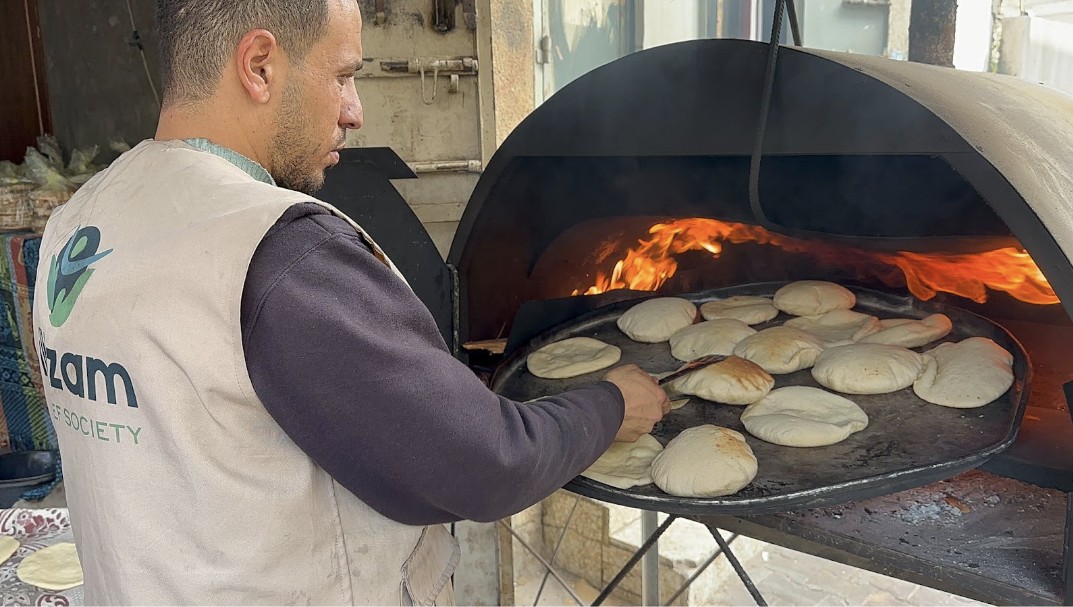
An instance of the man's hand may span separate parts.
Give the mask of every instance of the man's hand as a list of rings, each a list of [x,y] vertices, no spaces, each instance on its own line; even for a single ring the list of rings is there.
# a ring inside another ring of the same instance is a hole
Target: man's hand
[[[670,402],[665,392],[650,375],[635,365],[630,364],[615,368],[607,373],[603,379],[616,385],[622,393],[625,401],[625,415],[621,426],[614,440],[620,442],[634,442],[641,436],[650,432],[654,426],[670,409]]]

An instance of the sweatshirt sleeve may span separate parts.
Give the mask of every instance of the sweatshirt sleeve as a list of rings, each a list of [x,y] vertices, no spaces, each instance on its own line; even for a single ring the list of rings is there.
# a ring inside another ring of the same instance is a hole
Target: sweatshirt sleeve
[[[591,465],[608,448],[623,419],[623,398],[617,387],[605,381],[525,404],[497,396],[448,351],[426,306],[372,252],[344,220],[317,211],[290,210],[260,244],[247,275],[242,304],[244,350],[252,383],[265,408],[294,442],[339,483],[383,515],[401,523],[419,525],[461,520],[492,521],[518,512],[544,498]]]

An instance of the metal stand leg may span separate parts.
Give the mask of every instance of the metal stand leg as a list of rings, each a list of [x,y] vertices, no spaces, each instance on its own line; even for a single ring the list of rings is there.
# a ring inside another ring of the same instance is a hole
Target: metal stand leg
[[[509,525],[502,520],[497,522],[511,533],[514,539],[518,541],[527,551],[534,556],[571,596],[576,603],[580,606],[584,606],[584,601],[579,597],[572,587],[552,566],[549,562],[545,559],[532,547]]]
[[[717,548],[693,573],[677,591],[666,601],[666,605],[672,605],[677,598],[690,588],[695,581],[722,553],[722,548]],[[731,536],[727,541],[728,545],[734,541],[738,536],[738,534],[731,534]]]
[[[628,573],[637,563],[647,553],[649,549],[677,518],[677,515],[670,515],[646,540],[635,554],[625,564],[592,604],[595,607],[602,604]]]
[[[722,551],[726,556],[729,562],[758,606],[765,607],[768,605],[730,548],[718,529],[709,526],[708,528]]]
[[[1063,570],[1063,589],[1062,593],[1063,605],[1073,605],[1073,548],[1073,511],[1073,493],[1067,493],[1067,508],[1064,535],[1062,564]],[[1073,419],[1073,381],[1063,384],[1063,390],[1067,407]]]
[[[579,494],[575,499],[574,503],[568,515],[549,560],[549,565],[554,566],[556,558],[574,515],[580,502],[581,497]],[[549,569],[545,571],[533,602],[533,607],[537,607],[551,571]]]
[[[1066,520],[1064,534],[1062,568],[1063,566],[1063,605],[1073,605],[1073,570],[1073,537],[1073,493],[1066,494],[1067,500]]]
[[[660,605],[659,580],[659,554],[658,541],[654,541],[649,549],[642,558],[641,565],[642,600],[641,605],[648,607]],[[642,511],[641,518],[641,531],[642,537],[651,537],[657,529],[658,523],[658,513],[654,511]]]

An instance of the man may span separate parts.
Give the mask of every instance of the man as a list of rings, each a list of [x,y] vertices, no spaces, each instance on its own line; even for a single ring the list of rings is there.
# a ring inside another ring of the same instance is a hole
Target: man
[[[72,520],[85,577],[86,603],[304,603],[431,604],[452,601],[449,579],[458,559],[457,545],[441,524],[462,519],[493,521],[534,504],[589,466],[615,438],[630,441],[649,431],[668,409],[666,395],[636,366],[614,369],[601,382],[524,405],[498,397],[449,354],[429,313],[368,235],[312,196],[343,145],[346,131],[363,125],[353,77],[362,64],[361,18],[354,0],[158,0],[165,100],[155,139],[142,142],[83,187],[46,227],[34,316],[50,414],[58,430]]]

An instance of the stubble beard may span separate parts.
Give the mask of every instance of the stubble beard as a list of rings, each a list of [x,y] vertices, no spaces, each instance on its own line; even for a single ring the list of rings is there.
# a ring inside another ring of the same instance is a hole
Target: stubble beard
[[[324,170],[318,161],[318,153],[320,146],[314,138],[313,129],[308,127],[302,103],[301,88],[292,80],[285,88],[276,122],[276,132],[270,150],[270,158],[273,169],[273,176],[278,186],[311,195],[320,190],[324,182]]]

